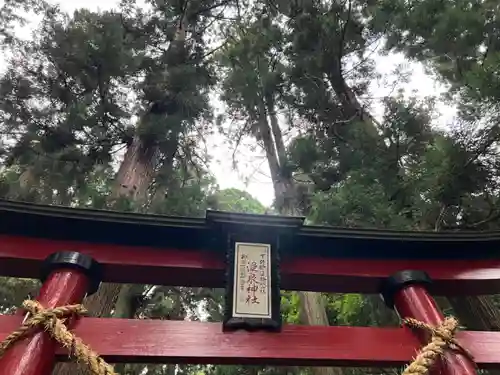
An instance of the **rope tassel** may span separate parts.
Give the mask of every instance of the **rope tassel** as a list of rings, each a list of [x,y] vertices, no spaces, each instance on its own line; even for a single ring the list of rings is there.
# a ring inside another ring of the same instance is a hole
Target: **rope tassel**
[[[46,310],[39,302],[31,300],[25,300],[23,304],[24,309],[30,313],[29,318],[22,324],[20,328],[8,336],[0,345],[0,358],[4,355],[7,350],[16,342],[34,332],[35,329],[42,327],[53,338],[64,347],[68,349],[71,356],[86,364],[95,375],[119,375],[114,370],[112,366],[107,363],[97,354],[72,333],[68,330],[64,323],[69,316],[86,314],[86,309],[81,305],[69,305]]]
[[[458,350],[472,360],[472,356],[458,343],[454,337],[459,325],[458,321],[452,317],[447,317],[440,325],[435,327],[411,318],[404,319],[403,323],[410,328],[419,329],[426,331],[431,335],[431,339],[429,343],[423,347],[413,362],[406,367],[401,375],[426,375],[435,363],[439,357],[443,355],[446,349]]]

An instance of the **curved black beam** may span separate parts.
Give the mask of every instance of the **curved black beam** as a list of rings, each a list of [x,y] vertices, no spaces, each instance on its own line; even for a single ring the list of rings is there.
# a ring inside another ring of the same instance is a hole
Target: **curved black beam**
[[[206,249],[223,251],[225,240],[223,232],[256,230],[276,233],[284,244],[281,253],[282,257],[312,255],[333,258],[398,259],[471,259],[500,258],[500,232],[414,232],[311,226],[303,226],[303,218],[268,215],[238,214],[213,211],[208,211],[205,218],[178,217],[39,205],[27,203],[0,200],[0,233],[20,236],[114,244],[198,250]]]

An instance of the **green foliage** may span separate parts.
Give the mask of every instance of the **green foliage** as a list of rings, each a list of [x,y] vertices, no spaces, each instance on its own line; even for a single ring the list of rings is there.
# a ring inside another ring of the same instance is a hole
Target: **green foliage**
[[[283,321],[290,324],[300,324],[300,308],[299,304],[300,304],[299,298],[297,293],[295,292],[281,291],[281,310]]]
[[[223,80],[221,85],[222,91],[221,99],[227,104],[227,117],[237,122],[241,126],[229,134],[237,147],[243,135],[254,135],[259,143],[264,138],[262,124],[269,128],[270,117],[275,116],[275,111],[281,107],[280,98],[284,82],[284,67],[281,60],[283,55],[283,32],[276,24],[274,19],[267,13],[263,4],[255,3],[251,13],[233,26],[231,31],[233,35],[230,41],[219,55]]]
[[[232,188],[230,189],[225,189],[217,192],[210,197],[210,208],[223,211],[233,212],[248,213],[263,214],[266,212],[266,208],[257,200],[248,193],[237,189]]]
[[[399,320],[395,313],[389,314],[386,307],[379,296],[375,295],[364,296],[357,294],[332,294],[324,296],[327,302],[327,314],[331,325],[366,326],[378,325],[387,326],[391,325],[396,326],[399,324]]]
[[[47,3],[42,0],[5,0],[0,7],[0,46],[2,48],[14,45],[20,42],[15,34],[15,27],[24,26],[27,24],[29,16],[38,15],[49,8]]]
[[[459,95],[461,105],[467,107],[474,101],[476,106],[483,104],[485,100],[491,105],[497,105],[499,97],[498,90],[500,79],[498,75],[500,52],[500,47],[498,43],[499,29],[499,17],[496,2],[491,0],[485,1],[446,0],[437,2],[431,0],[414,2],[410,8],[406,1],[394,0],[384,0],[372,8],[373,29],[383,33],[387,41],[386,48],[390,50],[394,49],[405,52],[409,57],[423,62],[437,73],[437,78],[450,85],[450,93]]]
[[[366,175],[359,172],[354,172],[335,187],[326,192],[319,192],[315,194],[312,200],[312,204],[311,221],[317,223],[348,227],[373,227],[384,228],[382,227],[404,228],[406,223],[404,219],[399,216],[395,204],[389,201],[385,191],[383,185],[376,180],[373,175]]]
[[[17,307],[21,306],[22,302],[29,296],[34,296],[37,294],[40,284],[37,280],[5,277],[0,277],[0,313],[5,314],[14,313]]]
[[[33,40],[21,43],[12,37],[13,26],[24,21],[15,8],[22,2],[9,0],[0,9],[0,37],[14,53],[0,82],[0,131],[2,135],[0,182],[0,197],[41,203],[104,209],[110,207],[110,197],[116,189],[116,156],[139,140],[143,150],[157,150],[149,161],[153,177],[144,202],[123,196],[115,200],[113,209],[201,217],[207,208],[235,212],[266,213],[266,208],[248,193],[235,189],[220,190],[206,165],[209,159],[202,147],[205,136],[216,130],[210,100],[215,83],[226,107],[219,126],[236,148],[248,134],[266,151],[274,183],[287,181],[299,197],[294,208],[306,214],[309,222],[321,225],[422,230],[498,229],[500,214],[498,139],[500,119],[500,28],[496,1],[434,0],[412,1],[398,0],[333,2],[256,1],[150,1],[145,9],[132,0],[123,1],[116,12],[77,11],[71,16],[35,0],[22,3],[44,16]],[[422,63],[450,88],[446,99],[460,108],[456,121],[444,132],[433,127],[437,108],[431,100],[417,100],[398,93],[384,99],[382,119],[373,119],[361,97],[369,95],[368,84],[377,77],[371,50],[381,36],[386,43],[386,51],[400,51]],[[135,315],[142,318],[221,321],[224,291],[217,289],[138,285],[130,299]],[[330,325],[393,325],[398,319],[384,307],[377,296],[324,294]],[[156,366],[130,365],[125,368],[129,374],[279,375],[305,373],[309,370],[253,366]],[[33,280],[0,279],[0,306],[3,312],[9,312],[39,286]],[[281,292],[283,321],[299,324],[300,306],[297,292]]]

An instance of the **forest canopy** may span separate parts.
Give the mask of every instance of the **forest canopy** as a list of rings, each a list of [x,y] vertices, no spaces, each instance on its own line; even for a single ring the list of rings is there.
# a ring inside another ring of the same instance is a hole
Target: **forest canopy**
[[[308,224],[420,231],[500,230],[500,13],[496,0],[340,0],[144,0],[129,0],[101,5],[103,10],[87,9],[85,2],[59,5],[49,0],[7,0],[0,8],[0,35],[3,57],[0,79],[0,198],[51,205],[201,217],[208,208],[236,212],[306,216]],[[183,319],[221,321],[223,291],[214,289],[141,285],[105,284],[84,303],[95,315],[134,318]],[[285,321],[304,324],[388,325],[398,322],[393,313],[382,306],[378,296],[324,294],[282,291],[282,310]],[[315,369],[230,366],[149,366],[132,364],[116,368],[123,374],[190,374],[225,375],[302,374],[331,375],[343,372],[377,372],[382,370],[321,368]],[[453,312],[469,329],[500,330],[496,296],[442,299],[442,309]],[[36,281],[0,278],[0,305],[7,314],[38,288]],[[86,374],[85,369],[64,364],[54,374]]]

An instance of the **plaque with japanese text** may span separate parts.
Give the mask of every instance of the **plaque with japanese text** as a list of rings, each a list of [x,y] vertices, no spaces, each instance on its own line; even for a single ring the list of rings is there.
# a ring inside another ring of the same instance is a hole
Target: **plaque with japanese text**
[[[238,329],[279,331],[281,327],[279,278],[278,277],[278,258],[271,244],[240,242],[234,241],[228,253],[226,299],[226,312],[223,326],[225,331]]]
[[[241,318],[266,318],[271,319],[272,315],[271,308],[271,286],[270,282],[271,276],[269,267],[271,262],[270,245],[266,244],[236,243],[235,246],[234,280],[233,301],[233,312],[231,316]]]
[[[217,211],[207,211],[206,219],[212,229],[209,246],[215,250],[224,250],[226,257],[225,280],[225,307],[222,327],[224,331],[228,331],[242,329],[251,331],[262,330],[277,332],[281,331],[282,321],[280,309],[281,296],[280,291],[280,254],[290,248],[296,232],[303,224],[304,218],[298,217],[283,217],[271,215],[247,214]]]

